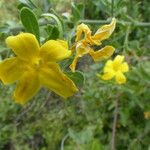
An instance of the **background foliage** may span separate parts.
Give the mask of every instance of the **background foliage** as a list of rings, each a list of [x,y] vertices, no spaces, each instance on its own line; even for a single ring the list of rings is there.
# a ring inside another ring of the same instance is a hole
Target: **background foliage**
[[[115,0],[113,4],[111,0],[71,0],[41,0],[7,0],[0,0],[0,58],[3,59],[12,55],[11,51],[5,47],[4,39],[11,34],[17,34],[22,31],[25,31],[21,23],[19,16],[21,8],[25,6],[32,10],[36,16],[40,26],[40,41],[43,42],[49,39],[63,38],[59,34],[63,34],[70,44],[74,41],[75,31],[76,26],[81,22],[87,23],[95,31],[102,24],[99,20],[106,20],[114,16],[120,21],[115,31],[109,40],[104,43],[113,45],[116,49],[114,56],[118,54],[124,54],[130,66],[130,71],[127,75],[128,79],[127,84],[120,86],[115,85],[113,81],[107,82],[99,80],[96,76],[96,73],[101,72],[103,67],[104,61],[94,64],[90,57],[86,56],[78,62],[78,70],[84,73],[85,79],[84,84],[79,80],[83,77],[78,73],[76,81],[80,87],[80,92],[68,100],[64,101],[53,93],[43,89],[28,103],[22,107],[16,104],[12,100],[11,95],[15,85],[5,87],[0,83],[0,149],[3,150],[109,150],[112,136],[112,128],[115,105],[117,99],[119,112],[118,117],[116,137],[116,145],[118,150],[150,150],[150,120],[144,119],[144,112],[150,111],[150,104],[149,100],[150,96],[150,46],[150,26],[143,25],[138,22],[150,22],[150,4],[149,0]],[[60,33],[60,26],[52,19],[48,17],[42,17],[41,14],[49,12],[54,13],[62,26],[63,33]],[[72,58],[61,63],[61,67],[65,70],[71,62]],[[90,20],[96,20],[94,23]]]

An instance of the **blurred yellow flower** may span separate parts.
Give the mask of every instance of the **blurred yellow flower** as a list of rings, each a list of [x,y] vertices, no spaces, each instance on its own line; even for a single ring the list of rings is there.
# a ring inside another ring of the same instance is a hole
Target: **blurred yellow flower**
[[[124,61],[124,56],[119,55],[118,54],[112,62],[112,60],[108,60],[105,65],[104,69],[104,73],[101,77],[101,75],[97,75],[102,79],[105,80],[109,80],[115,77],[116,81],[118,84],[122,84],[126,82],[126,78],[123,73],[128,72],[129,70],[128,64],[126,62],[122,62]]]
[[[144,118],[146,119],[150,119],[150,111],[148,112],[144,112]]]
[[[61,70],[59,66],[56,62],[63,59],[68,57],[71,55],[71,51],[68,50],[68,46],[66,41],[59,40],[55,41],[56,40],[50,40],[40,47],[40,46],[34,35],[29,33],[22,33],[16,36],[11,36],[6,39],[6,44],[7,44],[9,48],[11,48],[16,55],[15,57],[6,59],[4,61],[0,62],[0,78],[4,84],[10,84],[17,81],[17,86],[15,91],[14,92],[14,98],[17,103],[23,104],[35,95],[35,93],[39,90],[41,86],[45,86],[59,95],[65,98],[66,98],[73,95],[77,90],[77,89],[75,85]]]
[[[73,52],[76,51],[75,57],[71,65],[70,64],[70,68],[74,73],[76,66],[77,62],[79,58],[86,54],[90,54],[93,59],[95,62],[98,61],[105,59],[109,57],[113,54],[114,50],[115,50],[114,47],[110,46],[106,46],[97,51],[94,51],[91,47],[91,46],[96,45],[98,46],[102,44],[101,42],[104,40],[108,39],[114,30],[116,25],[116,20],[117,19],[113,18],[111,23],[109,25],[105,25],[99,28],[94,35],[90,35],[92,34],[91,31],[87,25],[83,24],[83,23],[77,26],[76,38],[76,42],[72,49]],[[84,38],[83,36],[84,33]]]

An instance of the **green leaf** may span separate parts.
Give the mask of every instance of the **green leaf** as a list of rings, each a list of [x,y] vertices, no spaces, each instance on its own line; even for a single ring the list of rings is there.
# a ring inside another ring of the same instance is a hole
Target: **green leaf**
[[[66,75],[75,82],[76,85],[80,87],[83,86],[85,79],[83,73],[79,72],[81,71],[77,71],[75,72],[65,72]]]
[[[31,8],[37,8],[31,0],[20,0],[18,1],[22,4],[19,4],[18,8],[22,8],[20,7],[25,6]]]
[[[93,134],[95,127],[94,126],[90,126],[88,127],[87,127],[79,132],[77,132],[74,130],[70,128],[68,129],[69,135],[73,140],[75,142],[78,144],[85,144],[90,142],[90,140],[91,142],[93,138]]]
[[[83,3],[78,3],[80,4],[76,4],[77,7],[80,12],[80,19],[84,19],[84,10],[85,8]]]
[[[26,31],[35,35],[39,42],[40,37],[39,32],[39,27],[38,22],[34,13],[28,8],[25,7],[21,9],[20,16],[22,23],[25,28]]]
[[[95,139],[92,143],[91,148],[91,150],[104,150],[104,149],[99,141]]]
[[[49,17],[56,21],[58,27],[59,33],[59,38],[63,38],[63,26],[62,22],[59,17],[54,14],[50,13],[46,13],[41,15],[44,16],[42,17],[49,18]]]
[[[59,33],[60,35],[58,27],[52,25],[48,25],[46,29],[47,34],[49,35],[47,39],[47,40],[54,39],[55,40],[59,38]]]
[[[122,126],[126,127],[128,122],[129,116],[130,115],[129,110],[128,108],[122,108],[120,114],[120,121],[122,125]]]
[[[83,19],[84,17],[84,5],[80,3],[78,4],[71,3],[73,4],[71,4],[72,8],[72,14],[73,20],[78,21],[79,19]]]
[[[4,47],[1,45],[0,46],[0,53],[1,53],[8,50],[8,48]]]

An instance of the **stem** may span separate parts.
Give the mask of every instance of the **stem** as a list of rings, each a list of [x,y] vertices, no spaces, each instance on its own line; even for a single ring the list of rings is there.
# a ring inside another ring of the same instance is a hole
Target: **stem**
[[[129,21],[117,20],[117,23],[124,26],[131,25],[141,27],[150,27],[150,22],[143,22]],[[87,20],[79,20],[78,24],[79,23],[83,23],[92,24],[105,24],[110,23],[110,21],[102,20],[91,20],[85,19]],[[23,26],[20,26],[16,27],[10,28],[10,32],[15,33],[18,31],[20,31],[24,29]],[[44,22],[40,22],[39,25],[40,26],[44,26],[50,24],[54,24],[54,22],[50,21],[42,21]],[[65,21],[66,23],[69,21]]]
[[[67,133],[63,138],[61,142],[61,150],[64,150],[64,144],[66,140],[69,136]]]
[[[111,146],[111,150],[116,150],[116,131],[118,116],[118,98],[115,103],[114,117],[113,121],[112,134]]]
[[[135,21],[133,22],[129,21],[117,20],[117,23],[124,26],[128,25],[132,25],[131,24],[135,26],[144,27],[149,27],[150,26],[150,22],[139,22]],[[85,19],[87,20],[79,20],[79,23],[83,22],[81,23],[94,24],[103,24],[110,23],[110,21],[102,20],[91,20]]]
[[[131,25],[127,26],[125,37],[123,49],[124,49],[124,52],[126,48],[128,51],[128,42],[130,31],[130,26]]]

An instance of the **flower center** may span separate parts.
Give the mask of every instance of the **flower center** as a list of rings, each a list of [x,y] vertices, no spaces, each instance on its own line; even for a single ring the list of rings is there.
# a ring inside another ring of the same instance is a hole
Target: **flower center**
[[[117,72],[119,70],[120,66],[121,65],[117,64],[119,65],[113,64],[113,69]]]
[[[42,63],[42,62],[41,58],[36,58],[32,61],[32,65],[34,69],[37,69],[41,67]]]

